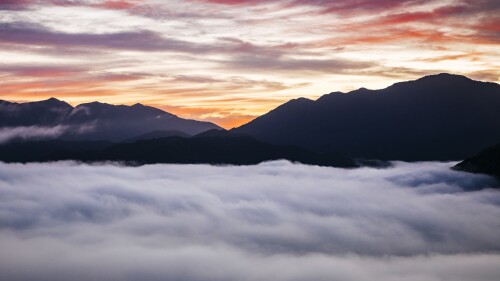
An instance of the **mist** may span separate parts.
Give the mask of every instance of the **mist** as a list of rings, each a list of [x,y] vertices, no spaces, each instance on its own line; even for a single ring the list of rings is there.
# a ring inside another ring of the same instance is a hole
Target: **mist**
[[[393,167],[385,169],[363,168],[349,170],[296,164],[285,161],[275,161],[253,166],[158,165],[127,167],[114,163],[91,165],[68,162],[41,164],[0,164],[0,280],[295,280],[476,280],[497,280],[500,275],[500,193],[494,178],[450,170],[454,163],[414,163],[394,162]]]
[[[6,127],[0,128],[0,145],[19,140],[28,141],[47,140],[56,139],[63,135],[67,133],[77,135],[87,133],[95,130],[96,122],[89,122],[84,124],[76,125],[67,125],[45,126],[24,126]]]
[[[0,129],[0,144],[8,143],[10,141],[15,139],[30,140],[47,139],[51,139],[56,138],[60,136],[67,130],[68,126],[59,125],[52,127],[30,126],[6,127]]]

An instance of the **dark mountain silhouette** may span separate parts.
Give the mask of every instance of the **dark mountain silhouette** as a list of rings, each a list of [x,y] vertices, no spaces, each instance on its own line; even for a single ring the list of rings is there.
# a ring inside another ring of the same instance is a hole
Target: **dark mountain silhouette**
[[[99,150],[113,145],[115,144],[107,141],[74,141],[52,140],[44,140],[40,141],[20,142],[14,142],[0,145],[0,161],[12,163],[19,162],[23,163],[30,162],[42,162],[71,159],[71,155]],[[75,158],[74,160],[79,160]]]
[[[55,126],[60,124],[70,114],[73,109],[73,107],[65,102],[53,98],[43,101],[23,103],[14,103],[0,100],[0,127],[29,126]]]
[[[221,129],[214,123],[183,119],[157,108],[136,104],[132,106],[114,105],[96,102],[81,104],[75,107],[54,98],[45,101],[24,103],[15,103],[0,101],[0,127],[33,126],[51,126],[62,125],[66,130],[61,138],[69,140],[101,140],[118,141],[159,130],[173,130],[192,135],[212,129]]]
[[[454,167],[454,169],[459,170],[475,173],[482,173],[491,175],[496,176],[500,181],[500,142],[494,146],[482,151],[476,155],[461,162]]]
[[[106,161],[119,161],[134,164],[175,163],[180,164],[218,164],[247,165],[256,164],[266,161],[285,159],[306,164],[325,166],[346,167],[354,167],[358,166],[350,159],[336,154],[320,154],[296,147],[271,145],[256,140],[246,136],[199,136],[190,138],[176,137],[171,137],[148,140],[142,140],[131,143],[110,144],[109,142],[70,142],[58,140],[17,143],[13,143],[0,146],[0,161],[9,162],[42,162],[64,160],[75,160],[87,162]]]
[[[236,137],[247,136],[245,135],[237,134],[233,132],[227,130],[223,130],[213,129],[201,133],[194,136],[195,138],[206,137]]]
[[[161,138],[174,137],[174,136],[178,137],[182,137],[187,138],[192,136],[188,134],[180,131],[170,130],[156,130],[158,131],[153,131],[139,136],[124,140],[123,142],[130,143],[132,143],[141,140],[149,140]]]
[[[317,151],[341,151],[355,157],[375,159],[416,161],[427,160],[460,160],[474,154],[482,148],[492,145],[500,140],[500,84],[475,81],[463,76],[444,74],[438,74],[407,82],[398,83],[381,90],[370,90],[362,88],[348,93],[337,92],[325,95],[315,101],[303,98],[292,100],[240,127],[231,131],[250,135],[261,141],[283,145],[294,145]]]

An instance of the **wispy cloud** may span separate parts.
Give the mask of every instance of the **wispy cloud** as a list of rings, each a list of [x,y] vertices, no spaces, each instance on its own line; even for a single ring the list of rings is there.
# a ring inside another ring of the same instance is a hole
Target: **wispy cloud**
[[[152,0],[53,0],[47,1],[27,0],[13,1],[0,1],[0,57],[4,65],[0,65],[0,76],[8,75],[0,82],[3,100],[25,100],[45,98],[55,95],[74,104],[98,99],[105,102],[132,104],[138,102],[177,107],[201,107],[189,94],[200,96],[205,103],[223,123],[234,124],[235,116],[254,116],[262,114],[290,99],[302,96],[314,98],[333,91],[348,91],[359,87],[382,88],[399,81],[440,72],[450,72],[500,82],[497,47],[499,43],[498,16],[500,6],[496,0],[452,0],[448,1],[426,0],[357,0],[353,1],[297,0],[172,0],[167,2]],[[242,89],[243,82],[231,78],[236,76],[248,81],[272,81],[276,87],[261,87],[264,83]],[[199,79],[169,79],[164,77],[204,77],[203,81]],[[238,104],[244,94],[252,103]],[[131,79],[121,81],[113,78],[126,76]],[[228,95],[237,95],[233,101],[226,100]],[[271,96],[274,102],[259,102]],[[209,84],[209,80],[226,81]],[[233,110],[234,116],[223,114]],[[189,96],[178,95],[187,92]]]
[[[56,138],[60,136],[68,129],[67,126],[60,125],[58,126],[50,127],[30,126],[6,127],[0,128],[0,144],[6,143],[12,140],[17,139],[27,140],[46,139]]]
[[[35,45],[41,45],[86,47],[150,51],[169,51],[192,52],[205,52],[211,49],[206,45],[200,46],[196,44],[177,40],[164,38],[156,33],[149,31],[137,31],[103,34],[87,34],[81,33],[75,34],[52,31],[39,26],[23,23],[14,23],[12,24],[4,24],[0,25],[0,41],[6,43],[15,43]]]
[[[95,124],[91,122],[92,123],[88,123],[76,126],[71,125],[43,126],[26,126],[4,127],[0,128],[0,145],[10,142],[14,140],[25,140],[30,141],[37,140],[54,139],[59,137],[66,133],[81,134],[89,132],[95,130]]]
[[[68,7],[79,6],[99,8],[109,9],[116,10],[129,10],[134,8],[144,3],[146,1],[138,0],[99,0],[95,1],[89,0],[48,0],[44,1],[34,0],[2,0],[0,3],[0,9],[9,10],[22,10],[36,7],[41,5],[50,6],[59,6]]]

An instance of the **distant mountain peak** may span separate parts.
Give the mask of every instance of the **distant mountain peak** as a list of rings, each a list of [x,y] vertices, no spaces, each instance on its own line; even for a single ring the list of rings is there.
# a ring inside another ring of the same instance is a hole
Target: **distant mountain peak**
[[[350,94],[356,93],[357,94],[362,94],[369,93],[373,92],[373,91],[364,87],[360,87],[362,88],[359,88],[349,93]]]
[[[292,100],[295,100],[293,101],[300,102],[309,102],[313,100],[304,97],[300,97]]]
[[[417,80],[436,79],[452,79],[469,80],[473,80],[463,75],[462,75],[446,73],[436,73],[438,74],[434,74],[428,75],[418,79]]]
[[[98,102],[99,101],[96,101],[92,102],[84,103],[77,105],[77,107],[86,106],[114,106],[114,105],[106,103]]]
[[[71,107],[72,109],[72,106],[65,102],[53,97],[50,98],[45,100],[34,102],[32,103],[45,104],[51,106],[56,106]]]
[[[222,129],[212,129],[207,131],[206,131],[196,135],[193,137],[223,137],[234,136],[235,134],[229,131]]]
[[[173,137],[179,137],[188,138],[192,136],[188,134],[180,131],[174,130],[156,130],[154,131],[131,138],[125,140],[122,142],[129,143],[144,140],[149,140],[162,138]]]
[[[0,104],[13,104],[15,103],[11,102],[4,100],[0,100]]]
[[[331,92],[328,94],[325,95],[332,95],[345,94],[345,93],[340,91],[336,91],[335,92]],[[323,96],[325,96],[324,94]]]
[[[53,98],[45,100],[23,103],[0,103],[1,107],[9,109],[0,111],[0,128],[4,126],[55,126],[62,125],[67,129],[61,138],[73,140],[97,140],[120,141],[154,131],[178,131],[191,136],[212,129],[222,129],[213,123],[180,118],[163,110],[138,103],[133,105],[116,105],[99,102],[82,103],[74,107],[63,101]]]
[[[313,102],[315,101],[304,97],[298,97],[300,98],[296,98],[291,100],[284,104],[308,104]]]

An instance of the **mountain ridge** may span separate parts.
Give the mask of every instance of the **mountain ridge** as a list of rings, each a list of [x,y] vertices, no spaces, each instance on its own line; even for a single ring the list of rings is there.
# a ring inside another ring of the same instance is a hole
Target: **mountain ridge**
[[[31,126],[56,127],[57,138],[72,141],[86,140],[91,141],[101,140],[118,142],[137,137],[151,139],[172,136],[172,132],[179,131],[181,136],[209,136],[230,137],[247,135],[262,142],[282,146],[296,146],[319,153],[332,152],[343,153],[352,158],[415,161],[438,160],[461,160],[500,141],[500,87],[497,83],[476,81],[460,75],[442,73],[427,76],[414,80],[396,83],[383,89],[373,90],[362,88],[346,93],[332,92],[316,99],[300,98],[290,100],[248,123],[227,132],[213,123],[184,119],[163,110],[138,103],[131,105],[116,105],[99,102],[82,103],[74,107],[56,98],[26,103],[17,103],[0,100],[0,129],[19,126],[28,131]]]
[[[500,140],[500,87],[497,83],[476,81],[461,75],[440,73],[409,81],[396,83],[383,89],[371,90],[361,88],[347,93],[334,92],[322,96],[316,100],[302,99],[293,99],[231,131],[250,135],[262,141],[284,145],[295,145],[316,151],[329,150],[343,151],[354,157],[390,160],[422,161],[429,160],[461,160]],[[456,142],[464,142],[463,146]]]
[[[202,135],[188,138],[176,136],[153,139],[139,140],[132,143],[114,143],[99,141],[74,141],[52,140],[13,143],[0,145],[0,161],[12,163],[46,162],[72,160],[91,163],[112,161],[119,162],[129,165],[139,165],[165,163],[163,164],[203,164],[226,165],[254,165],[265,161],[286,160],[311,165],[350,168],[359,167],[353,160],[338,154],[320,154],[297,147],[272,145],[258,141],[248,136],[210,135],[206,136]]]
[[[454,166],[453,169],[463,171],[474,173],[481,173],[493,176],[497,178],[500,183],[500,143],[499,143],[491,147],[485,149],[481,151],[477,154],[473,156],[468,158]]]
[[[223,129],[217,125],[209,122],[184,119],[170,113],[157,108],[143,105],[138,103],[133,105],[116,105],[99,102],[82,103],[74,107],[63,101],[54,98],[50,98],[45,100],[23,103],[0,101],[0,128],[37,126],[46,127],[62,126],[66,130],[59,138],[70,140],[100,140],[119,141],[157,130],[176,130],[191,135],[197,134],[212,129]]]

